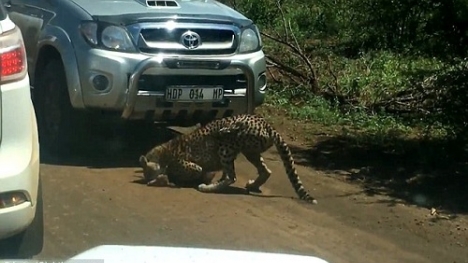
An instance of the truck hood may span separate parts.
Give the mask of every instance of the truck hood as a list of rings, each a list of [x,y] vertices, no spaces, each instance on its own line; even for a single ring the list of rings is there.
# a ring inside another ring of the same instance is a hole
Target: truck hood
[[[235,22],[242,21],[244,25],[248,20],[250,24],[251,21],[238,12],[223,4],[214,0],[166,0],[177,3],[178,7],[152,7],[147,5],[147,0],[71,0],[94,17],[111,22],[120,22],[121,24],[144,20],[171,18],[201,18]]]
[[[173,262],[196,263],[218,262],[229,263],[247,263],[270,262],[284,262],[307,263],[329,263],[326,261],[316,257],[277,253],[254,252],[229,250],[197,248],[175,247],[147,246],[104,245],[102,245],[83,252],[71,258],[65,262],[71,263],[86,260],[95,260],[91,262],[99,262],[126,263],[133,262],[137,263],[142,262]]]

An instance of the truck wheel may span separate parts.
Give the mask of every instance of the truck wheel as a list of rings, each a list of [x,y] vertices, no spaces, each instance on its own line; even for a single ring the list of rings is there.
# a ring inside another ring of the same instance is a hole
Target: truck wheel
[[[73,108],[70,101],[64,68],[62,62],[58,60],[52,60],[47,64],[38,80],[37,88],[34,89],[35,106],[38,113],[39,137],[42,146],[52,154],[67,154],[71,152],[70,150],[79,140],[85,131],[81,130],[84,126],[84,113],[78,111]]]

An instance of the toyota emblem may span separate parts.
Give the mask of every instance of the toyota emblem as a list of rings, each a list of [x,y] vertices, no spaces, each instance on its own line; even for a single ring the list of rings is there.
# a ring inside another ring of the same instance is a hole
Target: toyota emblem
[[[192,31],[188,31],[184,33],[183,33],[181,37],[181,43],[188,49],[195,49],[201,45],[201,40],[200,36],[196,33]]]

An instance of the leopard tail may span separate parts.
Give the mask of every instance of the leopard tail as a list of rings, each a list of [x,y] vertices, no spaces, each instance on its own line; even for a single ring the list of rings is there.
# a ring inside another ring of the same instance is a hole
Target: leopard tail
[[[299,177],[297,172],[292,154],[289,147],[280,134],[275,130],[271,128],[270,133],[271,137],[272,136],[274,144],[281,158],[285,168],[289,180],[300,199],[317,205],[317,200],[309,194],[307,190],[304,187]]]

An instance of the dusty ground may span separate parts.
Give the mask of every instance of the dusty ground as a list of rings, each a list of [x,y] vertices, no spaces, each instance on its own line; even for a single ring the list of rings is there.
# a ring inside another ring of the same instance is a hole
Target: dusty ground
[[[372,188],[363,178],[376,171],[366,166],[367,174],[362,175],[363,167],[340,167],[332,157],[323,157],[328,153],[317,154],[304,142],[301,123],[276,119],[274,123],[285,136],[294,150],[299,172],[305,185],[318,200],[319,204],[314,206],[295,200],[295,195],[274,148],[263,156],[274,173],[259,195],[245,195],[242,188],[246,181],[255,176],[255,169],[241,157],[237,162],[238,182],[225,194],[202,194],[193,189],[152,188],[135,182],[141,174],[137,164],[138,155],[152,145],[141,139],[141,147],[134,147],[123,152],[115,151],[102,152],[97,149],[92,153],[78,158],[54,159],[44,157],[42,169],[45,215],[45,243],[43,251],[35,259],[64,259],[97,245],[105,244],[171,245],[284,252],[320,256],[332,263],[419,262],[468,262],[468,221],[464,210],[431,215],[430,195],[400,189],[415,200],[423,200],[423,206],[415,206],[403,198],[397,198],[389,185]],[[321,159],[314,164],[310,158]],[[127,138],[130,142],[138,138]],[[318,137],[324,134],[309,135]],[[365,156],[361,162],[366,163]]]

